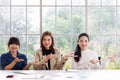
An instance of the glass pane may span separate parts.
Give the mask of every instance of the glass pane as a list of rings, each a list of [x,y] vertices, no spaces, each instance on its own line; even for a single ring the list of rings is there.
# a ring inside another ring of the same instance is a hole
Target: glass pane
[[[120,0],[117,0],[117,5],[120,5]]]
[[[102,5],[116,5],[116,0],[111,0],[113,1],[109,0],[102,0]]]
[[[116,53],[117,55],[116,50],[117,52],[116,47],[117,49],[116,42],[116,36],[115,35],[111,36],[112,35],[105,35],[107,36],[102,36],[102,51],[103,57],[107,57],[111,55],[114,55],[115,53],[116,56],[114,61],[109,60],[108,62],[108,60],[103,63],[106,63],[106,65],[105,65],[107,69],[113,69],[117,68],[118,64],[117,61],[117,57]],[[117,65],[117,66],[116,67],[116,65]]]
[[[27,0],[27,5],[40,5],[40,0]]]
[[[100,5],[100,1],[102,0],[86,0],[88,1],[88,5]],[[104,1],[105,0],[103,0],[103,1]]]
[[[9,34],[10,32],[10,8],[8,7],[0,7],[0,12],[1,10],[0,15],[0,34]]]
[[[45,5],[55,5],[55,0],[42,0],[42,4]]]
[[[71,27],[70,29],[71,26],[71,8],[69,7],[61,7],[63,8],[60,7],[58,8],[57,9],[57,26],[56,30],[57,28],[56,32],[59,34],[69,34],[70,32]]]
[[[97,34],[101,32],[100,26],[101,16],[101,9],[98,7],[89,7],[88,10],[88,28],[87,26],[88,33],[93,34]],[[105,28],[104,26],[103,30]]]
[[[27,55],[27,53],[25,52],[27,52],[26,49],[27,51],[27,46],[26,42],[27,44],[26,39],[26,35],[11,35],[11,37],[17,37],[19,39],[20,43],[20,47],[19,52],[21,52],[23,54]]]
[[[116,31],[116,24],[115,26],[116,22],[116,18],[115,15],[116,17],[116,12],[115,7],[103,7],[102,10],[102,16],[101,25],[102,33],[110,33],[110,34],[114,33],[115,35]]]
[[[24,7],[15,7],[13,8],[12,9],[12,17],[11,15],[12,19],[12,33],[15,34],[25,34],[26,32],[26,8]]]
[[[90,40],[89,43],[89,49],[90,49],[97,53],[97,55],[102,56],[101,51],[101,45],[102,43],[101,38],[102,40],[101,35],[89,35]]]
[[[85,5],[85,0],[72,0],[72,4],[73,6],[76,5]]]
[[[28,35],[27,38],[27,50],[29,61],[33,61],[33,60],[35,56],[36,51],[39,49],[40,49],[40,35]]]
[[[0,0],[0,5],[10,5],[10,0]]]
[[[43,33],[45,31],[49,31],[53,33],[55,33],[55,7],[43,7],[42,10],[43,10],[42,15],[43,13],[42,17],[43,21],[42,23],[42,27],[43,31],[42,29]]]
[[[117,45],[120,45],[120,35],[117,35],[116,42],[115,54],[116,54],[119,59],[120,59],[120,46]]]
[[[8,44],[7,46],[9,38],[11,36],[7,35],[0,35],[0,43],[1,41],[0,46],[1,46],[0,49],[0,55],[4,53],[7,53],[9,51],[8,48]]]
[[[40,34],[40,8],[38,7],[28,7],[27,10],[27,33],[30,34]]]
[[[73,34],[69,37],[71,37],[71,41],[72,43],[71,42],[72,51],[75,51],[75,49],[77,45],[78,37],[80,33],[78,34]]]
[[[71,5],[71,0],[57,0],[57,5]]]
[[[71,40],[70,36],[72,35],[57,35],[56,40],[57,47],[60,51],[62,55],[70,53],[72,49],[71,48]]]
[[[117,33],[120,34],[120,7],[118,7],[118,11],[117,14],[118,12],[117,17],[117,24],[118,22],[117,29]]]
[[[73,7],[72,10],[72,27],[70,29],[71,29],[71,33],[75,34],[79,33],[78,34],[82,32],[85,32],[85,8],[83,7]],[[67,28],[69,29],[69,27]]]
[[[11,5],[26,5],[26,0],[11,0]]]
[[[102,54],[105,56],[107,56],[111,54],[115,54],[116,52],[116,36],[105,35],[107,36],[103,36],[102,39]]]

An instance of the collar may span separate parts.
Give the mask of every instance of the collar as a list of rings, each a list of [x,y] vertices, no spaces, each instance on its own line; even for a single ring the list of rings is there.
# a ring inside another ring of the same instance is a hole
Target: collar
[[[17,50],[17,57],[21,55],[20,54]],[[8,55],[12,57],[12,55],[11,54],[9,50]]]

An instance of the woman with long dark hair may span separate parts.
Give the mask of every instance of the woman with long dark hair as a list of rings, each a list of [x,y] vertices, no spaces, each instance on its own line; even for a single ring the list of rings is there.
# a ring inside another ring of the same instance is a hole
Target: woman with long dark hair
[[[71,68],[74,69],[98,69],[100,66],[98,62],[99,62],[97,54],[89,49],[88,50],[89,37],[87,33],[83,33],[79,35],[78,38],[78,43],[75,50],[74,55],[78,56],[73,58],[72,59],[72,63]]]
[[[34,69],[37,70],[57,70],[62,69],[63,66],[67,59],[67,56],[64,56],[62,59],[61,56],[60,51],[58,49],[54,48],[54,43],[55,45],[53,36],[51,32],[46,31],[46,32],[43,33],[41,37],[41,43],[40,41],[41,47],[42,48],[36,51],[35,60],[36,64],[34,64]]]

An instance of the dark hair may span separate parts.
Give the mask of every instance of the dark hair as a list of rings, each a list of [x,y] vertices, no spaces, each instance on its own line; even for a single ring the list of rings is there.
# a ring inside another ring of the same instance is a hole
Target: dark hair
[[[53,55],[55,53],[54,46],[54,39],[52,33],[48,31],[46,31],[42,34],[41,38],[41,42],[39,43],[41,43],[41,47],[42,51],[45,50],[46,50],[46,49],[43,44],[43,38],[46,36],[50,36],[52,40],[52,45],[51,43],[50,49],[52,52]]]
[[[81,55],[81,49],[79,45],[77,44],[74,55],[77,55],[79,57],[74,57],[74,59],[76,62],[80,61]],[[87,33],[81,33],[78,37],[78,42],[79,40],[82,36],[86,36],[88,39],[89,42],[89,37]]]
[[[10,37],[9,41],[8,42],[8,46],[12,44],[15,44],[20,46],[20,43],[18,38],[16,37]]]

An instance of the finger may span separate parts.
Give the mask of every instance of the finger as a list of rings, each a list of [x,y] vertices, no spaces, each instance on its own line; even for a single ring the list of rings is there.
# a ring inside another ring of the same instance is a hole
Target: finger
[[[19,59],[19,61],[24,61],[24,59]]]
[[[76,55],[69,55],[66,57],[79,57]]]
[[[74,56],[72,57],[79,57],[76,55]]]
[[[15,60],[18,60],[18,57],[16,57]]]
[[[39,63],[33,62],[29,62],[29,64],[34,65],[35,63],[35,65]]]

